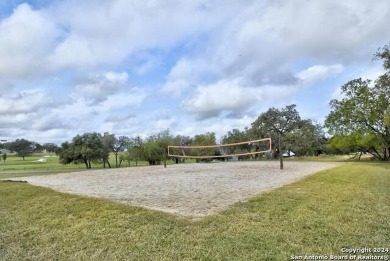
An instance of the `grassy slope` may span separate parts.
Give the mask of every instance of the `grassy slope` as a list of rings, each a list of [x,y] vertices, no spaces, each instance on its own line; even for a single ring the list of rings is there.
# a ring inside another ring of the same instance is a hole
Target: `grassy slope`
[[[390,241],[390,164],[368,164],[352,163],[335,169],[324,171],[300,181],[255,198],[246,203],[241,203],[222,213],[197,221],[174,217],[168,214],[123,205],[106,201],[55,192],[51,190],[18,183],[0,183],[0,260],[50,260],[54,259],[83,260],[126,260],[285,260],[292,255],[339,254],[342,247],[385,247]]]

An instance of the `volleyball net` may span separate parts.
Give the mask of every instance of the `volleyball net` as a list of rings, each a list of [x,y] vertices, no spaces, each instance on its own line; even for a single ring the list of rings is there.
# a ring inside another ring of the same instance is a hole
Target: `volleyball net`
[[[208,159],[217,158],[225,158],[245,156],[254,155],[271,152],[272,148],[272,142],[271,138],[265,138],[235,143],[225,144],[208,145],[200,146],[202,145],[194,146],[195,145],[187,146],[168,146],[168,157],[183,158]]]

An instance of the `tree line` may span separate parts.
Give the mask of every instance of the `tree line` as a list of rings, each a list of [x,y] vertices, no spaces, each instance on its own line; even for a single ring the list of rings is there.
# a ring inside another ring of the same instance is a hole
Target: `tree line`
[[[12,142],[8,142],[2,143],[0,145],[0,149],[5,149],[14,152],[24,160],[25,158],[26,157],[34,153],[40,153],[44,152],[53,153],[58,153],[60,148],[59,146],[54,143],[47,143],[43,144],[43,145],[37,142],[27,140],[22,138],[23,139],[18,139]],[[4,162],[6,158],[6,153],[4,152],[0,152],[3,156],[2,155]]]
[[[308,119],[302,119],[297,110],[295,104],[288,105],[282,109],[272,108],[260,114],[254,122],[243,130],[233,129],[223,136],[220,141],[221,144],[234,143],[268,137],[272,138],[273,153],[267,157],[279,157],[281,168],[283,168],[282,153],[293,151],[296,156],[317,155],[324,153],[332,154],[353,153],[360,155],[367,152],[377,159],[386,161],[390,160],[390,48],[387,44],[375,53],[374,58],[382,60],[385,73],[374,81],[359,79],[352,80],[341,87],[342,98],[330,101],[331,110],[323,125]],[[115,160],[115,167],[120,167],[123,162],[138,164],[142,160],[146,161],[151,165],[161,164],[167,160],[174,160],[179,163],[179,159],[167,157],[167,145],[178,145],[182,146],[195,145],[212,145],[217,143],[215,133],[210,132],[193,136],[172,135],[168,129],[160,132],[152,134],[145,138],[138,136],[133,137],[121,136],[117,137],[113,134],[107,133],[102,134],[94,132],[76,135],[70,142],[64,142],[59,146],[49,143],[43,145],[22,139],[2,144],[6,148],[15,152],[23,158],[34,152],[45,150],[57,153],[61,163],[66,164],[72,163],[83,164],[90,169],[93,163],[98,163],[110,168],[109,155],[113,153]],[[259,148],[252,144],[244,144],[229,148],[224,152],[230,154],[254,151]],[[195,150],[196,155],[212,154],[222,152],[213,150]],[[185,150],[180,150],[176,152],[185,155]]]
[[[144,138],[140,136],[129,137],[106,133],[102,134],[95,132],[76,135],[71,141],[64,142],[60,146],[50,143],[41,144],[23,139],[19,139],[2,145],[6,148],[15,152],[23,159],[33,153],[46,151],[58,154],[61,164],[84,164],[87,169],[91,168],[93,164],[101,164],[105,167],[112,168],[109,158],[110,154],[115,157],[115,167],[119,167],[125,164],[130,165],[132,161],[137,166],[139,161],[147,161],[149,165],[157,165],[168,160],[173,160],[177,163],[185,162],[185,159],[169,158],[167,149],[168,145],[193,146],[204,146],[217,144],[216,133],[210,132],[193,136],[173,135],[169,129],[151,134]],[[316,155],[321,152],[326,141],[325,135],[320,124],[315,124],[310,120],[301,120],[294,104],[280,110],[273,108],[262,114],[251,126],[246,128],[242,131],[234,128],[221,138],[220,144],[234,143],[258,139],[264,137],[272,137],[274,148],[277,144],[277,134],[271,127],[275,126],[275,120],[270,115],[274,116],[281,121],[285,115],[287,119],[282,128],[282,132],[284,144],[282,149],[293,152],[298,156],[309,155]],[[222,153],[229,154],[233,154],[245,152],[252,152],[260,149],[259,145],[243,144],[238,146],[229,147]],[[220,154],[221,150],[207,149],[192,150],[193,155],[199,156]],[[277,157],[280,153],[279,147],[268,157]],[[176,154],[185,155],[192,154],[180,149]],[[240,158],[248,159],[257,157],[251,155]]]

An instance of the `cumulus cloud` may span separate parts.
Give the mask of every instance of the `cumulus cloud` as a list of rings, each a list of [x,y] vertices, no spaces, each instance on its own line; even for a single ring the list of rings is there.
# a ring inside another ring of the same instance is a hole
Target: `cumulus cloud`
[[[30,115],[30,124],[28,128],[29,130],[42,131],[47,131],[52,130],[59,129],[63,130],[71,126],[61,119],[58,118],[58,115],[56,115],[42,111],[41,113],[37,113],[32,115]]]
[[[10,16],[0,21],[0,76],[13,79],[22,77],[30,77],[36,75],[43,75],[50,71],[51,67],[47,63],[47,54],[55,47],[57,38],[61,33],[53,22],[48,14],[42,11],[34,10],[27,4],[22,4],[17,7]]]
[[[318,65],[312,66],[306,69],[301,71],[296,74],[297,78],[298,78],[305,83],[313,83],[319,80],[322,80],[326,78],[340,73],[344,70],[344,66],[340,64],[335,64],[337,65],[332,65],[328,66],[324,65]]]
[[[166,81],[162,88],[162,92],[170,93],[179,96],[190,88],[198,84],[213,78],[219,73],[212,63],[210,63],[206,60],[200,58],[196,60],[187,58],[182,58],[177,61],[170,71],[166,78]]]
[[[106,100],[100,103],[95,106],[97,110],[102,111],[110,111],[111,109],[118,108],[126,108],[134,106],[138,106],[142,104],[143,100],[144,101],[148,94],[143,90],[135,87],[129,89],[125,92],[121,92],[110,96],[106,98]]]
[[[166,82],[162,88],[162,91],[166,93],[172,94],[176,96],[180,96],[184,91],[193,85],[193,83],[192,83],[186,79],[175,79],[167,82]]]
[[[210,118],[202,121],[198,121],[195,125],[190,122],[178,122],[178,123],[175,129],[175,134],[178,134],[188,136],[192,136],[208,132],[212,132],[216,133],[216,137],[221,137],[226,134],[233,129],[238,129],[242,130],[246,127],[250,126],[251,123],[255,120],[258,115],[250,115],[242,114],[242,116],[238,118],[232,119],[234,118]]]
[[[56,129],[65,129],[70,126],[66,122],[66,118],[61,116],[68,114],[61,110],[61,109],[64,104],[44,89],[34,89],[21,91],[17,91],[13,88],[0,96],[0,128],[7,129],[6,135],[12,134],[17,136],[18,133],[46,131]]]
[[[154,129],[171,129],[177,125],[177,120],[173,118],[168,118],[170,119],[160,119],[155,122],[153,126]]]
[[[130,88],[130,93],[119,93],[110,95],[103,101],[96,104],[92,104],[82,95],[74,95],[67,99],[61,102],[53,102],[54,98],[49,93],[39,89],[35,90],[11,93],[6,96],[0,96],[0,102],[3,104],[0,107],[0,129],[6,128],[15,135],[23,130],[35,133],[52,130],[62,130],[64,134],[69,132],[78,133],[96,131],[103,126],[105,122],[119,122],[121,125],[135,116],[131,113],[124,114],[125,110],[132,111],[133,106],[139,106],[147,95],[143,90],[135,88]],[[106,78],[118,79],[117,75],[108,74]]]
[[[132,118],[137,117],[134,114],[130,113],[116,112],[118,113],[113,113],[108,116],[105,121],[106,122],[120,122],[118,123],[124,122]]]
[[[124,0],[109,1],[101,2],[97,6],[93,0],[86,0],[81,5],[79,1],[67,1],[56,5],[54,9],[59,15],[58,22],[67,26],[68,30],[67,35],[58,45],[52,57],[53,62],[57,61],[58,66],[93,66],[97,64],[113,64],[124,60],[128,55],[141,51],[172,47],[185,40],[189,37],[193,37],[219,25],[230,15],[234,13],[234,7],[239,5],[233,2],[225,6],[223,1],[215,1],[206,4],[203,0],[189,2],[171,1],[158,2],[154,1],[136,2],[131,2]],[[84,15],[88,12],[88,17]],[[220,12],[222,8],[224,12]],[[213,19],[209,19],[212,15]]]
[[[257,101],[261,100],[262,91],[259,89],[245,87],[240,84],[239,80],[231,81],[226,81],[222,80],[213,84],[198,87],[193,94],[192,97],[182,102],[183,109],[192,114],[197,119],[204,119],[219,116],[222,111],[229,111],[227,112],[244,110],[252,105]]]
[[[386,27],[382,26],[390,13],[386,1],[376,1],[368,5],[363,1],[318,1],[302,4],[295,2],[250,1],[244,6],[237,1],[205,1],[201,0],[188,2],[172,1],[159,2],[149,1],[137,3],[121,0],[101,2],[97,5],[95,1],[90,0],[82,1],[69,0],[54,3],[44,9],[34,10],[27,4],[18,5],[10,16],[0,22],[0,74],[13,77],[68,68],[95,68],[102,65],[115,65],[138,53],[143,53],[144,57],[135,71],[139,74],[143,74],[155,66],[158,61],[151,53],[155,50],[174,48],[178,45],[192,43],[198,52],[194,58],[203,65],[211,64],[223,74],[236,78],[245,76],[254,83],[273,84],[275,80],[284,79],[283,85],[294,79],[294,73],[288,70],[285,63],[294,57],[313,55],[325,60],[336,58],[340,61],[350,61],[352,56],[359,54],[362,47],[378,41],[387,41]],[[172,72],[172,80],[168,79],[167,91],[183,88],[183,81]],[[332,14],[332,21],[328,21],[330,10]],[[198,36],[203,41],[195,41]],[[180,61],[176,67],[183,66]]]
[[[71,101],[54,110],[63,120],[73,124],[90,125],[95,121],[97,126],[102,122],[113,122],[121,120],[125,121],[130,119],[135,116],[131,112],[133,107],[139,106],[147,96],[147,93],[143,90],[135,87],[133,88],[128,88],[120,92],[104,96],[104,100],[91,104],[89,99],[89,97],[81,95],[73,95]]]
[[[176,95],[180,95],[183,91],[191,86],[191,82],[195,82],[196,78],[194,78],[196,67],[197,66],[193,66],[194,61],[190,61],[187,59],[180,59],[171,69],[169,73],[166,78],[167,78],[167,82],[165,84],[162,88],[163,92],[171,93]]]
[[[0,128],[14,128],[16,125],[17,127],[22,129],[27,127],[30,124],[31,120],[31,115],[30,115],[26,113],[19,113],[21,114],[11,115],[0,115]]]
[[[324,59],[334,59],[348,61],[352,57],[360,53],[352,50],[360,50],[362,46],[376,48],[376,46],[369,46],[373,39],[381,41],[387,41],[385,35],[387,35],[383,26],[383,22],[388,20],[389,10],[386,1],[377,1],[372,4],[368,4],[364,1],[352,1],[354,0],[340,1],[333,0],[331,1],[325,1],[305,2],[305,4],[298,4],[294,2],[283,3],[274,1],[272,5],[269,5],[260,19],[266,25],[261,28],[271,31],[271,35],[278,35],[284,42],[288,52],[293,49],[295,55],[309,54]]]
[[[221,125],[228,129],[247,126],[255,114],[272,106],[285,106],[298,98],[302,86],[315,83],[318,88],[326,81],[343,79],[350,76],[354,78],[364,72],[353,69],[361,66],[362,62],[369,63],[375,49],[387,43],[390,36],[388,28],[390,13],[387,0],[379,0],[368,2],[364,0],[272,1],[246,1],[244,6],[240,1],[206,0],[182,1],[173,0],[161,1],[136,1],[118,0],[106,1],[84,0],[51,1],[48,5],[35,8],[28,4],[17,5],[13,12],[0,17],[0,128],[8,128],[16,135],[25,134],[24,130],[30,128],[32,135],[39,135],[40,130],[57,137],[62,133],[69,135],[91,130],[116,130],[122,133],[136,131],[147,132],[147,128],[170,127],[185,133],[216,130]],[[147,116],[166,107],[168,117],[155,118]],[[52,90],[60,89],[59,94],[69,97],[59,107],[57,94]],[[335,87],[331,86],[323,90],[324,96],[330,96]],[[49,81],[47,77],[59,77],[59,84]],[[377,75],[376,71],[367,71],[368,76]],[[47,89],[38,89],[32,85],[42,85]]]
[[[87,99],[91,100],[93,103],[100,102],[107,99],[109,95],[116,93],[126,85],[128,77],[127,73],[124,72],[120,73],[110,72],[105,73],[93,75],[87,78],[82,80],[77,84],[76,84],[74,88],[74,92],[78,95],[83,95]]]
[[[10,115],[25,114],[33,112],[38,110],[43,107],[46,107],[51,104],[52,101],[47,97],[47,93],[39,89],[34,90],[28,90],[15,93],[13,92],[0,96],[0,115]]]
[[[106,65],[114,65],[124,61],[130,56],[141,52],[148,56],[137,69],[137,73],[142,74],[154,67],[158,60],[152,61],[154,55],[149,55],[151,50],[171,48],[196,36],[207,32],[220,25],[233,14],[239,3],[232,2],[228,4],[219,0],[207,3],[202,0],[187,2],[169,1],[161,2],[149,1],[136,3],[123,0],[97,2],[88,0],[82,2],[71,0],[52,3],[44,8],[34,10],[29,4],[22,4],[16,7],[14,12],[0,22],[0,74],[9,77],[23,77],[37,73],[43,74],[64,69],[91,69]]]
[[[390,11],[385,1],[378,1],[373,4],[368,5],[363,2],[349,1],[318,1],[302,4],[296,1],[288,2],[273,1],[265,2],[257,1],[249,4],[239,9],[233,19],[226,24],[223,31],[213,37],[210,43],[212,47],[208,46],[203,58],[220,70],[220,74],[233,79],[239,77],[245,78],[248,84],[256,85],[271,84],[279,84],[288,85],[295,84],[297,80],[291,62],[295,60],[300,61],[313,58],[315,63],[327,63],[331,61],[336,61],[341,64],[348,63],[361,59],[369,59],[378,42],[386,43],[389,35],[386,28]],[[332,13],[331,18],[328,13]]]
[[[187,2],[175,1],[166,1],[162,2],[148,1],[136,3],[123,0],[97,2],[90,0],[82,1],[68,0],[53,3],[45,8],[34,10],[27,4],[18,5],[10,16],[0,22],[0,55],[1,59],[0,72],[5,75],[14,77],[32,73],[32,71],[43,73],[48,70],[58,70],[66,68],[94,68],[101,65],[115,65],[125,60],[128,56],[141,52],[147,55],[152,51],[173,48],[180,44],[195,43],[196,48],[208,56],[204,60],[217,64],[221,71],[236,78],[239,73],[254,77],[259,81],[265,77],[269,82],[280,77],[274,77],[272,71],[278,71],[290,58],[308,55],[314,55],[326,60],[336,58],[341,61],[347,61],[358,54],[362,47],[378,41],[387,41],[388,37],[387,29],[383,24],[390,15],[387,1],[381,0],[368,4],[364,1],[314,1],[309,3],[269,1],[248,1],[244,6],[238,1],[208,1],[200,0]],[[154,56],[150,55],[140,65],[137,71],[142,74],[155,66]],[[285,79],[292,79],[290,71],[282,69]],[[9,66],[11,59],[16,66]],[[198,36],[202,41],[195,41]],[[332,16],[330,22],[329,12]]]

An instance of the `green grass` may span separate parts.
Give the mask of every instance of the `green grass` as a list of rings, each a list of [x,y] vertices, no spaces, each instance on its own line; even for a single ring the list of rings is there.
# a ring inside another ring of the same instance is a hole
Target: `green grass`
[[[81,165],[77,165],[73,164],[65,165],[59,163],[58,157],[53,155],[43,154],[34,154],[31,156],[25,157],[25,161],[22,158],[12,154],[8,154],[5,162],[3,161],[0,162],[0,179],[5,178],[26,176],[39,175],[43,175],[86,170],[85,167]],[[47,161],[44,162],[39,162],[38,160],[43,158]],[[52,156],[50,157],[43,157],[45,156]]]
[[[359,159],[358,157],[354,157],[355,154],[351,154],[349,155],[328,155],[310,156],[292,157],[288,158],[284,158],[284,160],[289,161],[307,161],[334,162],[377,162],[379,161],[375,159],[374,160],[372,156],[368,154],[364,155]]]
[[[40,153],[36,153],[26,157],[24,160],[20,157],[14,154],[7,154],[7,158],[5,162],[3,160],[0,153],[0,179],[1,177],[1,173],[14,172],[19,172],[22,176],[24,171],[33,171],[42,173],[46,171],[49,173],[56,172],[54,173],[60,172],[63,170],[68,171],[77,170],[81,170],[85,169],[85,165],[83,163],[79,164],[70,164],[64,165],[59,162],[59,158],[53,154]],[[135,167],[136,165],[135,161],[131,161],[130,164],[126,161],[122,161],[121,167]],[[111,153],[109,159],[110,164],[114,169],[115,165],[115,157],[113,153]],[[103,164],[99,163],[100,164],[92,164],[92,169],[96,169],[103,168]],[[149,165],[147,161],[138,161],[137,166],[147,166]],[[192,159],[187,159],[185,163],[193,163],[196,161]],[[168,159],[167,164],[174,164],[174,161]],[[39,159],[45,159],[45,162],[40,162]]]
[[[73,164],[65,165],[59,163],[58,157],[54,155],[44,154],[34,154],[25,158],[24,160],[16,155],[12,154],[8,154],[5,162],[1,159],[0,165],[0,171],[21,170],[27,170],[62,169],[79,169],[84,167],[81,164],[77,165]],[[43,158],[47,161],[43,162],[39,162],[39,160]],[[50,157],[44,157],[48,155]],[[0,157],[1,158],[1,153]]]
[[[17,177],[37,175],[43,175],[78,171],[82,171],[86,170],[85,165],[83,164],[70,164],[64,165],[59,162],[59,158],[56,156],[47,154],[39,153],[28,156],[23,159],[14,154],[8,154],[5,162],[2,160],[0,162],[0,179],[10,177]],[[115,167],[115,158],[113,154],[110,157],[110,163],[113,168]],[[92,169],[99,169],[103,168],[103,164],[92,164]],[[147,166],[149,162],[143,161],[139,161],[137,166]],[[129,167],[128,162],[122,162],[122,167]],[[135,162],[131,162],[131,167],[135,167]],[[43,162],[37,161],[43,158],[46,160]],[[173,164],[173,162],[169,162],[169,164]],[[2,158],[0,153],[0,160]],[[49,156],[51,157],[44,157]]]
[[[390,237],[390,164],[351,163],[334,169],[324,171],[295,183],[251,199],[249,202],[237,204],[227,211],[198,220],[184,219],[160,212],[133,207],[107,201],[60,193],[44,188],[36,187],[23,183],[0,182],[0,260],[289,260],[291,255],[341,255],[341,247],[389,247]]]

